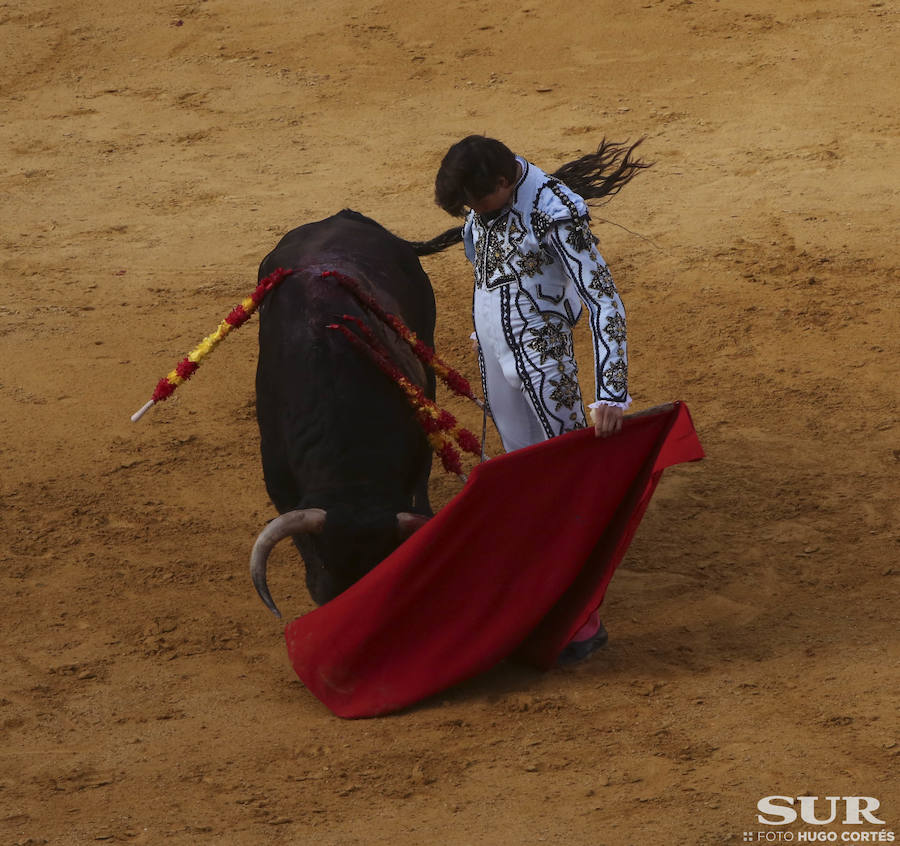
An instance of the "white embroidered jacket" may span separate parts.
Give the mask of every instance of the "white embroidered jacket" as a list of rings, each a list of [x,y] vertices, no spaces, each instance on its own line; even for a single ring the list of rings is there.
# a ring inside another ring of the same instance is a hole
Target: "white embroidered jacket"
[[[559,181],[518,156],[522,172],[509,205],[494,219],[486,221],[470,210],[463,227],[463,240],[467,257],[473,264],[476,287],[491,290],[510,285],[523,289],[540,307],[539,321],[546,314],[556,314],[573,327],[582,312],[582,301],[588,305],[594,348],[597,403],[627,408],[631,401],[627,388],[627,353],[625,311],[606,263],[595,248],[596,241],[589,228],[589,210],[584,200]]]

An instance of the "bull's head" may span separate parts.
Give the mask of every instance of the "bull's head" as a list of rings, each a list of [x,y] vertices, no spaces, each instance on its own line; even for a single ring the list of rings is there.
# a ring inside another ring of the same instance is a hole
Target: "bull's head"
[[[323,554],[316,548],[321,544],[303,543],[307,536],[323,536],[328,525],[328,512],[317,507],[288,512],[271,521],[258,536],[251,553],[250,570],[252,581],[263,603],[280,619],[281,614],[274,602],[267,585],[267,562],[270,552],[277,543],[288,537],[293,537],[298,546],[303,550],[307,568],[324,565],[324,561],[314,559],[353,556],[357,547],[366,548],[368,561],[353,561],[355,573],[353,581],[393,551],[395,547],[423,525],[429,518],[423,515],[406,512],[397,513],[395,522],[383,541],[383,549],[379,550],[377,544],[373,544],[371,538],[363,538],[361,543],[354,533],[339,529],[336,533],[341,540],[323,538],[323,543],[333,548]]]

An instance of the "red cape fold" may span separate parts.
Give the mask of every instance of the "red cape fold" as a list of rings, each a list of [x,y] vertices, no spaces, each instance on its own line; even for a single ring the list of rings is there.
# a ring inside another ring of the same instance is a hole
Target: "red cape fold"
[[[291,664],[308,689],[339,717],[370,717],[399,710],[486,670],[510,655],[544,670],[552,666],[563,647],[600,604],[665,468],[704,457],[686,405],[676,403],[626,418],[621,435],[597,440],[591,430],[576,431],[493,459],[475,467],[462,491],[423,527],[365,577],[332,601],[287,625],[285,635]]]

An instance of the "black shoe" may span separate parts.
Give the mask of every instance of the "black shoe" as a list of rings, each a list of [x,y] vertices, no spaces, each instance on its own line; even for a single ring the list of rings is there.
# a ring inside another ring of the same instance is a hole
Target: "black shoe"
[[[608,641],[609,635],[601,622],[599,629],[591,638],[581,641],[572,641],[563,649],[557,659],[557,666],[565,666],[577,663],[585,659],[598,649],[603,647]]]

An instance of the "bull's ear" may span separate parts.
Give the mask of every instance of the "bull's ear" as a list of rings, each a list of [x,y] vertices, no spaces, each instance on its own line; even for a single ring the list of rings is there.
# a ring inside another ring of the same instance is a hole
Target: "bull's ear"
[[[399,537],[404,540],[410,536],[427,523],[430,518],[428,516],[406,512],[397,513],[397,528]]]

